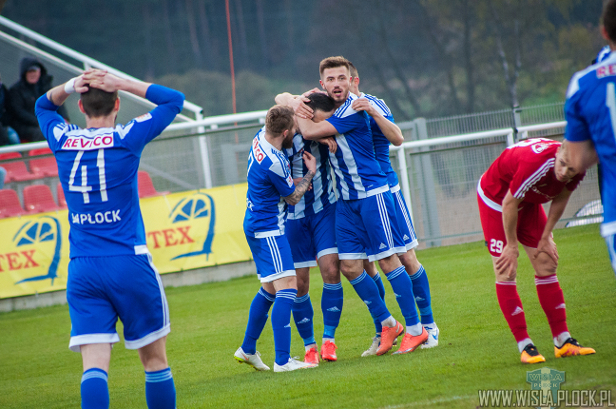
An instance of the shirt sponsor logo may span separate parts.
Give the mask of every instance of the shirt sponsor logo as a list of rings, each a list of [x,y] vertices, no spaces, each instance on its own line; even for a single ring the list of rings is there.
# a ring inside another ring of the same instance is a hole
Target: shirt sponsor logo
[[[253,154],[255,158],[259,164],[264,160],[265,156],[265,155],[260,146],[257,138],[255,138],[253,144]]]
[[[92,138],[87,138],[83,136],[72,137],[68,137],[64,143],[61,149],[64,150],[78,150],[82,151],[87,150],[94,150],[102,148],[109,148],[114,146],[114,141],[113,134],[102,134],[104,135],[99,135]]]
[[[71,220],[73,224],[79,224],[84,225],[88,224],[92,225],[97,224],[105,224],[114,223],[121,220],[120,214],[120,209],[115,210],[103,212],[97,212],[93,214],[87,214],[71,213]]]
[[[550,144],[544,143],[538,143],[531,146],[532,151],[538,154],[544,151],[549,145]]]
[[[146,114],[140,116],[136,118],[135,119],[136,122],[143,122],[152,118],[152,115],[150,113],[146,113]]]
[[[616,75],[616,64],[610,64],[610,65],[599,67],[597,70],[597,78],[603,78],[607,76],[612,76]]]

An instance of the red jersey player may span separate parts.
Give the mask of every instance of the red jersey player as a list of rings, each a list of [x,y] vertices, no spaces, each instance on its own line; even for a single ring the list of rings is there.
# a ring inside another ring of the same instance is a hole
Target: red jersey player
[[[552,230],[562,215],[571,194],[586,174],[577,172],[569,164],[568,154],[560,142],[539,138],[526,140],[507,148],[494,162],[481,178],[477,187],[480,216],[485,239],[492,258],[496,279],[496,291],[499,305],[516,340],[523,363],[536,363],[546,361],[529,338],[522,304],[517,291],[516,282],[518,250],[518,241],[522,244],[535,270],[535,282],[540,303],[547,317],[553,337],[556,357],[562,357],[595,353],[594,349],[582,347],[568,332],[564,297],[556,275],[558,253],[552,235]],[[542,205],[550,201],[552,202],[547,217]]]

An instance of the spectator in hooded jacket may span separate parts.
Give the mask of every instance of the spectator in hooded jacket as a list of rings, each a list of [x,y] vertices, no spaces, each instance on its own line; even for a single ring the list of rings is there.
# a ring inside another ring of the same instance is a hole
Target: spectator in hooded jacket
[[[34,111],[36,100],[52,88],[52,83],[53,77],[48,74],[46,69],[38,59],[31,57],[24,57],[20,63],[20,79],[9,89],[7,110],[10,117],[10,124],[15,130],[19,136],[21,142],[29,142],[44,141],[45,139],[39,127],[39,124]],[[65,107],[61,107],[58,112],[66,121],[70,121]]]

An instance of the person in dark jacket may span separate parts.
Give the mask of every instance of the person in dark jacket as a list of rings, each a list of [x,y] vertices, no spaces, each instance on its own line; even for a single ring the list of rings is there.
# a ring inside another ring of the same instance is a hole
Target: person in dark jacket
[[[34,108],[37,99],[51,89],[53,77],[48,74],[47,70],[39,60],[33,57],[24,57],[20,63],[20,79],[9,89],[7,109],[10,117],[10,124],[15,130],[19,136],[21,142],[27,142],[44,141],[45,139],[39,127],[38,121],[35,114]],[[58,112],[66,121],[70,121],[65,108],[61,106]]]

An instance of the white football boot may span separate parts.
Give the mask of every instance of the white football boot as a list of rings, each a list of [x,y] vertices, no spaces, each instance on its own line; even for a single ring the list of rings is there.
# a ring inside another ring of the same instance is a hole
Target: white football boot
[[[260,353],[258,351],[254,354],[249,354],[245,353],[241,347],[234,353],[234,358],[240,363],[245,363],[251,366],[258,371],[266,371],[271,369],[268,366],[264,364],[260,357]]]
[[[367,350],[363,352],[361,356],[364,357],[375,355],[376,355],[378,348],[379,347],[381,338],[377,336],[375,336],[371,345]]]
[[[424,327],[428,333],[428,340],[423,344],[421,346],[422,349],[436,347],[438,344],[439,330],[435,323],[428,325],[424,325]]]
[[[318,366],[318,364],[308,363],[300,361],[295,358],[290,357],[287,363],[283,365],[279,365],[276,363],[274,363],[274,372],[282,372],[293,371],[299,369],[304,369],[313,368]]]

